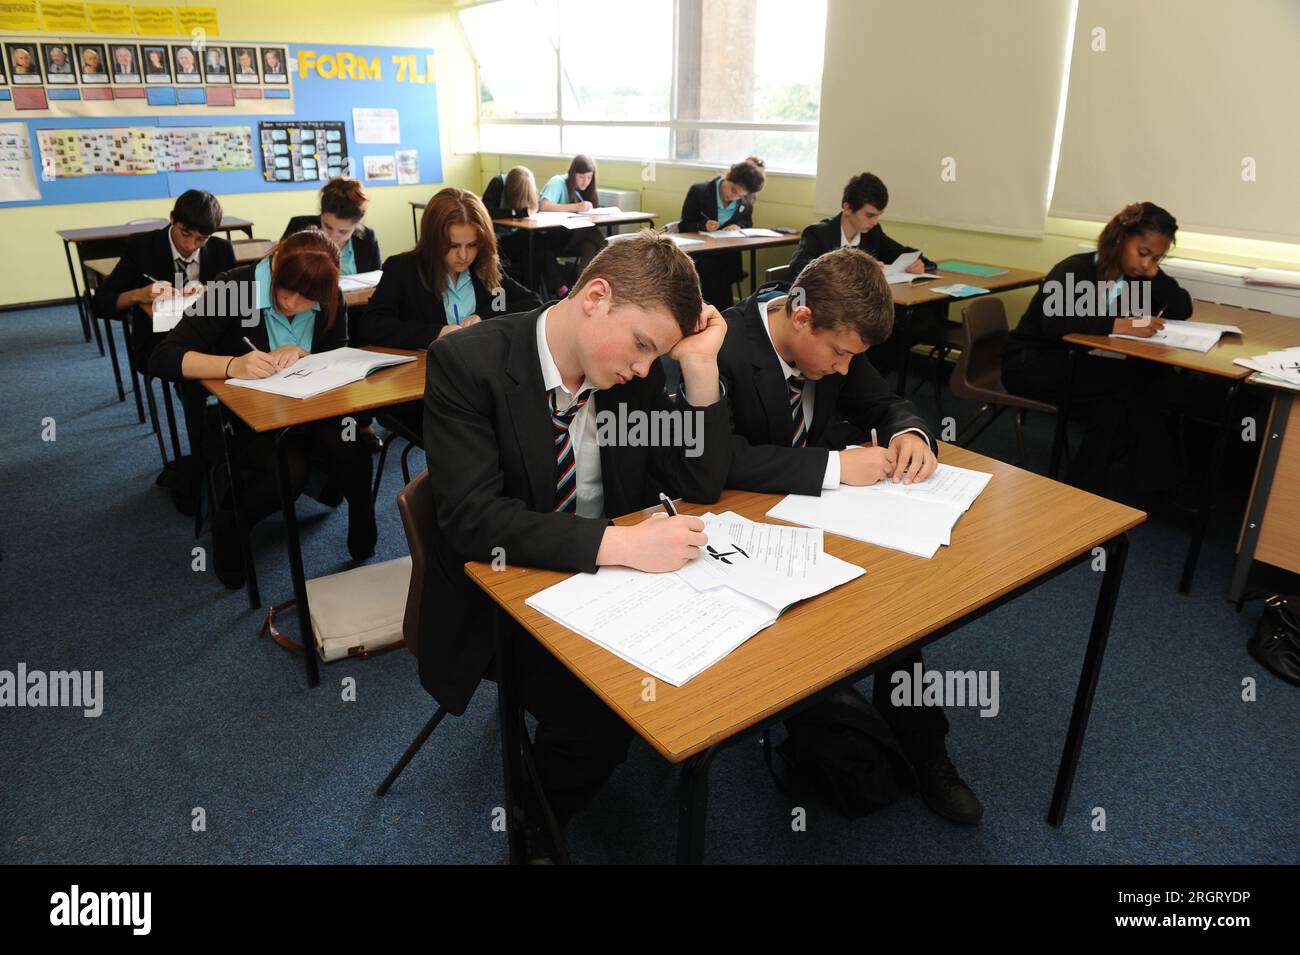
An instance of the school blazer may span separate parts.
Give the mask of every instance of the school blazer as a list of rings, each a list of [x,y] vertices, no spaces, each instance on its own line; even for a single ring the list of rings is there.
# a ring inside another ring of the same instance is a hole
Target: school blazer
[[[424,420],[429,476],[435,499],[436,519],[428,529],[426,572],[419,625],[419,671],[422,684],[450,713],[462,714],[493,656],[491,603],[465,573],[463,563],[503,555],[508,564],[588,573],[596,571],[596,557],[608,520],[552,513],[556,466],[551,419],[535,340],[540,309],[487,321],[434,342],[428,352]],[[725,398],[706,409],[692,409],[682,400],[667,397],[660,363],[654,362],[648,375],[594,395],[596,413],[603,411],[699,411],[702,454],[686,458],[684,448],[604,446],[600,449],[605,512],[615,516],[653,505],[661,489],[694,502],[711,503],[721,495],[729,468],[730,446]]]
[[[898,432],[918,428],[937,454],[937,445],[926,422],[912,403],[894,394],[863,353],[852,359],[847,375],[832,374],[804,386],[815,388],[812,420],[806,448],[792,448],[793,431],[787,385],[764,324],[767,315],[757,296],[771,290],[789,291],[785,283],[769,283],[744,301],[723,312],[729,328],[719,356],[719,373],[726,385],[733,434],[731,464],[727,486],[739,490],[820,495],[830,450],[842,450],[849,435],[868,435],[874,426],[883,442]]]
[[[481,197],[484,205],[493,219],[504,218],[524,218],[527,214],[527,208],[514,209],[504,206],[504,196],[505,174],[499,174],[491,179]],[[500,231],[509,227],[496,226],[496,230]]]
[[[364,313],[357,318],[353,332],[358,343],[401,348],[427,348],[436,338],[441,329],[449,323],[441,297],[423,283],[419,273],[417,252],[411,251],[389,257],[384,264],[381,279]],[[493,311],[495,297],[475,275],[471,274],[476,300],[476,313],[483,319],[535,309],[541,304],[534,293],[503,273],[500,286],[505,290],[504,311]]]
[[[689,189],[684,200],[678,227],[678,232],[705,232],[706,221],[718,219],[719,210],[714,179],[692,185]],[[742,228],[751,228],[754,203],[752,195],[740,199],[736,212],[726,225],[735,224]]]
[[[1092,316],[1048,315],[1050,288],[1060,287],[1062,297],[1068,295],[1069,286],[1099,281],[1093,252],[1085,251],[1068,257],[1056,264],[1039,286],[1017,327],[1009,333],[1003,344],[1003,354],[1011,354],[1027,348],[1067,350],[1068,346],[1062,340],[1064,335],[1074,333],[1108,335],[1113,331],[1115,316]],[[1190,318],[1193,312],[1192,297],[1171,277],[1159,269],[1156,276],[1151,281],[1151,311],[1154,316],[1162,313],[1165,319],[1180,320]]]
[[[800,243],[790,263],[791,278],[795,277],[809,262],[827,252],[838,249],[842,240],[842,212],[808,226],[802,231]],[[858,248],[885,264],[892,263],[900,254],[917,250],[891,239],[877,223],[871,230],[860,235]],[[928,270],[934,268],[934,263],[922,254],[921,258]]]
[[[380,269],[381,257],[377,236],[374,230],[367,227],[363,236],[355,232],[351,238],[356,266],[358,272],[368,272]],[[291,218],[281,238],[283,239],[296,232],[313,227],[321,228],[320,214],[297,216]]]
[[[135,234],[127,238],[118,264],[97,290],[91,306],[97,315],[109,317],[117,314],[116,301],[121,293],[152,284],[150,277],[175,283],[175,265],[168,237],[170,225],[161,229]],[[236,266],[235,254],[230,243],[224,238],[212,235],[199,252],[199,281],[205,284]],[[140,309],[132,309],[128,319],[131,323],[133,354],[137,368],[144,368],[153,349],[161,338],[153,333],[151,320]]]

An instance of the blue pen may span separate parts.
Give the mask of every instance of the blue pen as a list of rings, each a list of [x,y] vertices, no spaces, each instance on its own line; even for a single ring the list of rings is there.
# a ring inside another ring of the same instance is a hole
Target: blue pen
[[[453,302],[453,310],[454,322],[455,326],[460,324],[460,320],[458,308],[458,304]]]

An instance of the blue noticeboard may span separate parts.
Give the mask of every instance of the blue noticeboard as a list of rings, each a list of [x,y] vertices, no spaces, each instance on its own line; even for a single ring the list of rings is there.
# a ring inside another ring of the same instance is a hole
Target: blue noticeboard
[[[421,183],[437,183],[443,179],[436,88],[431,70],[434,52],[431,48],[318,44],[287,44],[290,64],[298,63],[305,49],[306,76],[297,69],[290,69],[295,113],[244,114],[205,104],[204,89],[149,88],[146,99],[133,100],[133,113],[110,117],[26,118],[20,113],[6,120],[26,123],[33,160],[40,178],[39,129],[81,129],[132,126],[248,126],[255,165],[249,170],[79,176],[40,182],[41,200],[0,204],[0,208],[169,197],[195,187],[218,195],[320,189],[322,181],[268,182],[263,177],[258,121],[343,121],[347,132],[347,155],[352,158],[355,177],[368,186],[397,184],[392,180],[369,182],[364,175],[364,155],[392,155],[399,150],[416,150]],[[354,108],[396,109],[399,113],[400,143],[356,143],[352,112]],[[150,106],[184,105],[193,102],[191,115],[150,116]],[[263,85],[263,99],[287,98],[290,92]],[[249,45],[270,45],[267,40]]]

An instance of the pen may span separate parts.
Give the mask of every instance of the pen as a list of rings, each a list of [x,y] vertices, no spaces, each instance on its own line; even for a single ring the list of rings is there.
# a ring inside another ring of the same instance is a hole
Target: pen
[[[460,324],[459,312],[457,303],[453,303],[453,308],[454,322],[455,326]]]
[[[258,351],[257,347],[249,340],[247,336],[243,336],[243,341],[247,344],[251,351]]]
[[[871,430],[871,441],[873,446],[878,447],[877,429],[873,428]]]
[[[678,516],[672,502],[666,494],[660,491],[659,498],[661,503],[667,515],[671,517]]]

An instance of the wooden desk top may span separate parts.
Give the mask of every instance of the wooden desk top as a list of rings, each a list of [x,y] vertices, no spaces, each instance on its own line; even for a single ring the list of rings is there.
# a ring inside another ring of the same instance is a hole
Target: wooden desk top
[[[1300,346],[1300,319],[1220,304],[1196,301],[1191,321],[1236,325],[1242,329],[1242,335],[1225,334],[1209,352],[1204,353],[1145,342],[1096,335],[1068,334],[1062,340],[1071,343],[1227,378],[1244,379],[1254,374],[1251,369],[1233,363],[1234,359],[1255,356],[1269,352]]]
[[[608,226],[644,222],[653,222],[656,217],[654,213],[635,211],[629,211],[616,214],[602,215],[586,215],[594,226]],[[564,227],[554,223],[549,224],[527,219],[501,218],[491,220],[496,225],[517,228],[524,231],[545,231]]]
[[[426,352],[380,347],[368,347],[364,350],[392,354],[417,356],[415,362],[379,369],[365,379],[309,399],[296,399],[228,385],[223,379],[204,379],[202,384],[249,427],[259,433],[421,399],[424,395]]]
[[[1029,270],[999,266],[995,268],[1007,268],[1007,273],[995,276],[982,277],[941,270],[928,274],[935,277],[929,281],[915,282],[909,285],[890,285],[895,304],[902,306],[913,306],[939,301],[960,302],[969,299],[958,299],[932,290],[937,286],[959,283],[983,288],[991,292],[1005,291],[1035,285],[1043,280],[1045,273]]]
[[[942,446],[943,462],[993,473],[989,485],[953,530],[952,543],[927,560],[827,533],[826,551],[866,568],[865,576],[790,609],[774,624],[679,689],[658,681],[654,703],[642,700],[644,672],[523,604],[527,597],[567,577],[565,573],[512,567],[495,573],[487,563],[467,563],[466,570],[477,583],[667,759],[677,763],[777,713],[789,705],[853,673],[1145,521],[1142,512],[952,445]],[[682,513],[734,511],[752,519],[780,523],[763,515],[782,496],[729,491],[713,506],[680,505]],[[1024,635],[1029,639],[1069,638],[1082,650],[1088,634],[1089,618],[1044,622],[1042,632]],[[620,519],[619,523],[637,523],[640,514]]]
[[[242,265],[257,261],[264,257],[270,250],[274,243],[269,240],[245,240],[232,243],[237,263]],[[98,259],[88,260],[83,263],[85,268],[104,278],[108,277],[116,266],[121,257],[108,257]],[[349,299],[348,304],[353,304]]]
[[[88,260],[83,263],[84,267],[88,270],[94,273],[102,279],[108,277],[116,266],[120,257],[109,257],[97,259]]]
[[[679,233],[685,238],[701,240],[703,244],[689,244],[680,248],[690,256],[704,255],[732,250],[747,251],[754,249],[798,245],[802,234],[797,232],[786,235],[773,236],[745,237],[730,239],[718,239],[707,233]]]
[[[124,238],[137,233],[156,230],[167,224],[168,219],[153,219],[132,224],[128,224],[67,230],[57,230],[57,234],[66,242],[77,242]],[[217,231],[252,229],[253,221],[227,215],[222,221]]]
[[[344,296],[345,302],[349,308],[367,305],[375,291],[376,286],[368,286],[368,287],[344,292]]]

